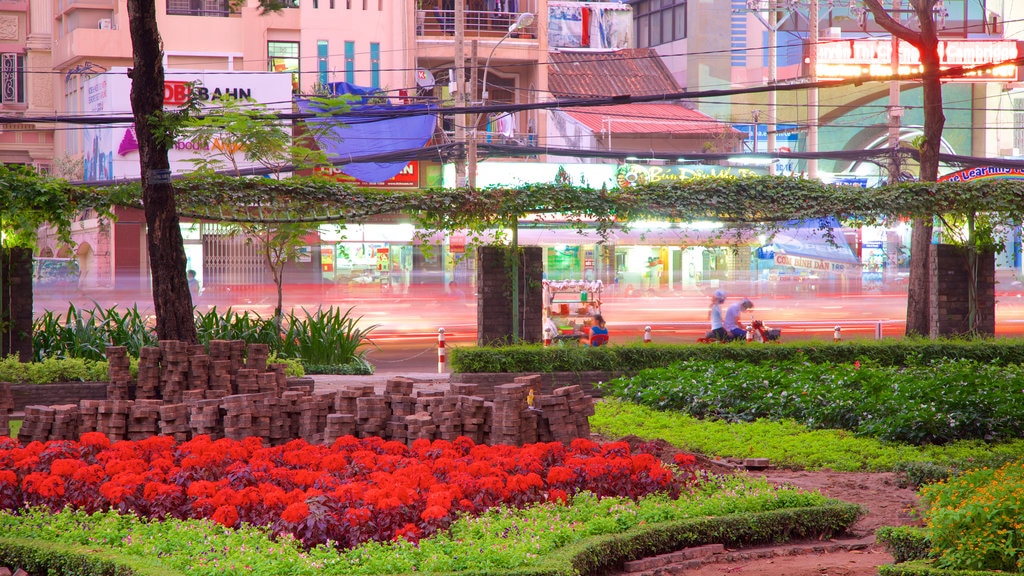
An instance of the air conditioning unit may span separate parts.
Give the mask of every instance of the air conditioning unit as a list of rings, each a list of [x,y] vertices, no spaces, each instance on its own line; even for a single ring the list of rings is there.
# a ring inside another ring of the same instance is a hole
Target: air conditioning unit
[[[98,29],[113,29],[112,19],[108,18],[98,19]]]

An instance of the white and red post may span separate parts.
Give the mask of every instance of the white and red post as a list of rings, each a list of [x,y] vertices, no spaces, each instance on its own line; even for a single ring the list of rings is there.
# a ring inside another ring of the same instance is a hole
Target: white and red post
[[[650,326],[646,326],[644,330],[643,340],[644,344],[650,344],[651,342],[651,330],[652,330]]]
[[[447,368],[447,362],[445,344],[445,329],[441,327],[438,332],[438,373],[445,373]]]

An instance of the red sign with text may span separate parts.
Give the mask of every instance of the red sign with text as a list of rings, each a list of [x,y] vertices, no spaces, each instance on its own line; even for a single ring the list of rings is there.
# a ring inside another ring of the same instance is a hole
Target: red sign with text
[[[361,181],[346,174],[338,167],[323,168],[319,167],[315,169],[315,174],[341,182],[348,182],[356,185],[370,187],[395,188],[415,188],[419,186],[419,165],[418,161],[410,161],[398,174],[391,178],[382,182],[373,183]]]

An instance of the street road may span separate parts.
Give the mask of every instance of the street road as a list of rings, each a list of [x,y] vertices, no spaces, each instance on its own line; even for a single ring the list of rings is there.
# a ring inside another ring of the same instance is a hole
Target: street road
[[[477,308],[475,298],[455,299],[438,292],[422,289],[403,295],[360,294],[336,295],[285,287],[285,308],[315,310],[319,306],[349,307],[364,328],[375,324],[367,356],[380,372],[429,372],[437,370],[438,329],[444,327],[447,347],[476,345]],[[852,295],[806,294],[752,297],[755,308],[743,316],[744,323],[753,319],[762,320],[768,327],[781,329],[783,341],[817,339],[832,340],[835,325],[841,326],[842,339],[873,339],[879,334],[886,338],[903,336],[906,310],[906,293],[896,292]],[[672,343],[693,342],[708,329],[708,297],[698,292],[627,297],[607,295],[603,298],[602,313],[607,321],[613,343],[642,342],[645,327],[650,326],[652,342]],[[1024,299],[1019,291],[997,293],[996,316],[997,336],[1024,336]],[[92,308],[94,300],[101,307],[137,305],[142,313],[152,313],[152,301],[109,294],[98,294],[91,297],[79,296],[72,299],[79,307]],[[273,298],[263,298],[257,301],[200,301],[199,308],[204,311],[214,304],[221,311],[230,305],[235,311],[248,310],[267,317],[273,313]],[[37,294],[35,310],[38,315],[47,307],[59,313],[66,312],[69,298]],[[727,304],[742,296],[738,294],[727,299]]]

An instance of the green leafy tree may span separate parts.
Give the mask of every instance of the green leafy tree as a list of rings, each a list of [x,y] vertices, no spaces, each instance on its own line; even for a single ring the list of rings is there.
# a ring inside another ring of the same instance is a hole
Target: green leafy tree
[[[285,171],[306,169],[329,164],[327,156],[315,143],[330,140],[332,123],[314,122],[304,125],[296,136],[290,122],[282,120],[264,105],[251,100],[223,96],[206,104],[201,114],[190,115],[181,122],[180,133],[198,144],[203,151],[193,162],[203,171],[207,172],[228,167],[237,178],[242,176],[241,160],[263,167],[279,179]],[[244,237],[247,242],[255,243],[272,275],[276,290],[275,322],[280,330],[283,315],[283,297],[284,269],[287,262],[296,260],[307,248],[306,238],[319,228],[316,222],[263,223],[257,217],[254,221],[230,223],[230,235]],[[314,98],[322,111],[317,117],[330,116],[350,109],[346,98]]]

